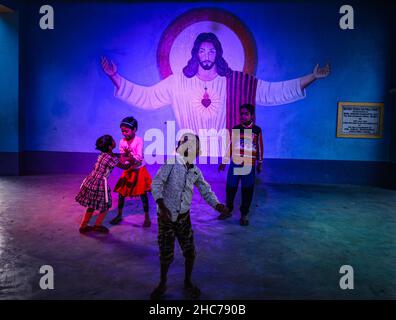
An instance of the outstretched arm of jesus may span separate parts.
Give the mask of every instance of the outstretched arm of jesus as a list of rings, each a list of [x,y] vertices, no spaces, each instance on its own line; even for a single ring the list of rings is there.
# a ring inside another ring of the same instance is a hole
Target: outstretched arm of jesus
[[[302,77],[290,80],[277,82],[269,82],[258,79],[256,95],[256,101],[257,105],[271,106],[280,105],[297,101],[305,97],[306,95],[305,89],[311,84],[318,79],[325,78],[330,74],[330,65],[328,64],[321,69],[318,64],[314,68],[313,72]]]
[[[110,61],[105,57],[101,57],[101,63],[102,69],[111,80],[115,86],[114,95],[118,98],[133,106],[144,109],[156,109],[165,106],[170,105],[172,100],[171,90],[173,79],[173,75],[170,76],[156,84],[149,87],[141,86],[127,80],[118,73],[116,64],[112,61]]]
[[[313,72],[307,75],[300,78],[300,82],[301,90],[303,90],[316,80],[319,79],[325,78],[330,74],[331,68],[330,64],[327,64],[322,68],[319,67],[318,63],[314,68]]]

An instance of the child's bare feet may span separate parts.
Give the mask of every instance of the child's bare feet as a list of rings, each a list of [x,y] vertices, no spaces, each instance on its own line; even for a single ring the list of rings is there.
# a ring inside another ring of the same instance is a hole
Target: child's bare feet
[[[240,219],[240,225],[243,226],[247,226],[249,225],[249,221],[247,217],[247,216],[242,215]]]
[[[150,296],[151,300],[159,300],[165,293],[167,289],[166,284],[167,283],[160,282],[156,288],[153,291]]]
[[[109,233],[109,229],[104,226],[100,225],[100,226],[95,225],[93,228],[93,231],[101,233]]]
[[[185,291],[191,299],[199,299],[201,294],[201,292],[199,288],[190,281],[185,281],[184,283],[184,287]]]
[[[224,220],[231,217],[232,215],[232,213],[230,212],[226,213],[221,213],[217,218],[217,219],[222,220]]]

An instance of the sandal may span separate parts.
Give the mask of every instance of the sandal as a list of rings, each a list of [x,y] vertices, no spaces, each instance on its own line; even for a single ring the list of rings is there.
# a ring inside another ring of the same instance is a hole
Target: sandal
[[[150,296],[151,300],[158,300],[163,296],[167,289],[166,285],[159,284],[153,291]]]
[[[82,234],[84,234],[88,232],[93,230],[93,227],[88,225],[84,227],[81,227],[79,228],[79,232]]]
[[[123,220],[122,217],[122,216],[117,215],[116,217],[112,219],[109,223],[113,225],[117,225],[118,224]]]
[[[93,228],[93,231],[101,233],[107,233],[105,234],[109,233],[109,229],[104,226],[100,225],[100,226],[95,225]]]

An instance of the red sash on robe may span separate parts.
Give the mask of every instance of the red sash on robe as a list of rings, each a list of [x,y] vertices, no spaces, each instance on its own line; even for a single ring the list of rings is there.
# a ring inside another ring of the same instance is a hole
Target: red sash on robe
[[[251,104],[255,106],[256,100],[257,78],[251,75],[242,72],[236,71],[232,71],[232,73],[227,79],[227,88],[226,111],[226,128],[231,132],[232,128],[236,125],[240,123],[239,114],[239,109],[241,105],[247,103]]]

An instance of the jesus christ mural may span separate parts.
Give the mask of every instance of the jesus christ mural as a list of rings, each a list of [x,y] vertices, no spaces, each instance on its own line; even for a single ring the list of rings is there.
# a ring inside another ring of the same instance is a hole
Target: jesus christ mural
[[[247,74],[231,70],[224,58],[222,46],[215,33],[202,33],[197,36],[191,51],[191,58],[183,69],[182,73],[174,73],[153,86],[147,87],[136,84],[124,78],[118,73],[116,64],[102,56],[101,64],[104,71],[115,85],[115,96],[133,106],[148,110],[154,110],[171,104],[177,122],[180,129],[188,129],[199,135],[200,129],[214,129],[219,132],[225,129],[230,129],[239,122],[239,105],[246,103],[261,106],[271,106],[291,103],[306,97],[305,89],[316,80],[327,77],[330,72],[329,64],[322,68],[316,65],[312,73],[295,79],[278,82],[268,82]]]

